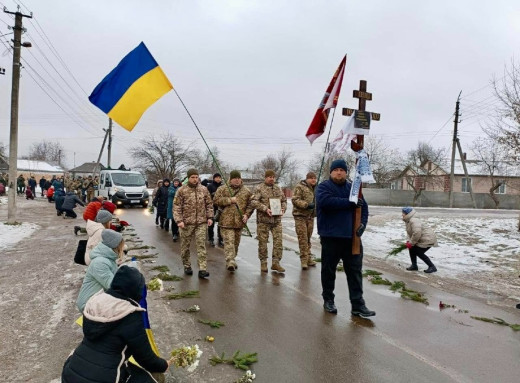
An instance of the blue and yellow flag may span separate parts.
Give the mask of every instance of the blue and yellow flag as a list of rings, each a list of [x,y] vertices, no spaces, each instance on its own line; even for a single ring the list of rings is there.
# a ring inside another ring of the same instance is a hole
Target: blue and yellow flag
[[[141,42],[136,48],[123,58],[119,64],[99,83],[89,97],[90,101],[121,126],[129,131],[133,129],[145,111],[149,107],[165,94],[174,88],[143,42]]]

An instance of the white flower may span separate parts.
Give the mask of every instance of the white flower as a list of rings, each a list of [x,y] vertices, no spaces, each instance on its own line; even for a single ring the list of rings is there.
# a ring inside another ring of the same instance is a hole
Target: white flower
[[[192,372],[197,368],[199,364],[199,360],[196,360],[193,364],[187,367],[186,366],[186,371],[191,372]]]

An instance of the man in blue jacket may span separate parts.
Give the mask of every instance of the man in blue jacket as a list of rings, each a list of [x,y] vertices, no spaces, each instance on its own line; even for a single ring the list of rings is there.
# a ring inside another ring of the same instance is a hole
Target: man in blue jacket
[[[351,185],[347,180],[347,166],[343,158],[332,162],[330,169],[330,179],[319,184],[316,192],[317,220],[318,234],[320,235],[322,250],[321,256],[322,262],[321,278],[322,284],[322,293],[325,311],[336,314],[337,310],[334,301],[334,293],[336,274],[336,268],[341,258],[343,263],[349,289],[349,295],[352,307],[351,314],[365,318],[374,316],[375,312],[368,309],[363,298],[362,279],[362,269],[363,249],[361,245],[361,255],[352,255],[352,238],[354,234],[354,212],[357,206],[362,208],[361,225],[355,229],[355,235],[361,236],[367,224],[368,218],[368,205],[361,197],[357,205],[349,201]]]

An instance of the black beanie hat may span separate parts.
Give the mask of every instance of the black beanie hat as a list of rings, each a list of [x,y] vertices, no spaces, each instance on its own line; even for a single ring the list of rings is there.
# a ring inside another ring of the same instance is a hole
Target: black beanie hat
[[[107,293],[125,298],[129,298],[137,302],[141,299],[145,283],[145,278],[139,271],[137,268],[124,265],[117,270],[110,287]]]
[[[215,173],[213,176],[213,180],[217,177],[223,178],[222,177],[220,173]]]
[[[165,182],[166,184],[166,182],[169,183],[170,183],[170,180],[168,178],[164,178],[163,181],[163,186]]]
[[[330,172],[331,172],[335,169],[341,168],[342,169],[346,172],[348,173],[348,169],[345,160],[341,159],[337,159],[332,162],[330,168]]]

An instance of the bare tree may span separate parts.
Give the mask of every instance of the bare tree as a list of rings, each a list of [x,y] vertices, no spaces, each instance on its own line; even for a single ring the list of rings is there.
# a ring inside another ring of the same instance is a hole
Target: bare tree
[[[500,145],[504,148],[510,159],[516,161],[520,160],[520,66],[516,64],[512,59],[510,66],[505,66],[504,71],[504,75],[501,79],[493,78],[492,83],[495,95],[499,102],[496,113],[491,122],[484,127],[484,131]]]
[[[63,165],[66,161],[66,155],[63,146],[57,141],[53,142],[44,140],[34,144],[30,147],[28,155],[21,157],[26,159],[38,161],[43,161],[63,167]]]
[[[0,142],[0,159],[7,161],[7,148],[4,144]]]
[[[445,172],[441,169],[447,165],[446,148],[436,149],[429,144],[420,142],[416,149],[408,152],[405,164],[405,169],[402,174],[407,184],[414,192],[414,205],[417,200],[425,189],[438,187],[439,188],[444,188],[444,178]]]
[[[263,159],[253,165],[253,174],[259,178],[263,178],[265,171],[269,169],[274,171],[278,181],[284,185],[289,185],[291,176],[297,169],[297,161],[293,157],[293,153],[284,149],[282,151],[275,154],[269,154]]]
[[[173,178],[180,175],[191,165],[191,156],[189,150],[184,146],[180,140],[169,133],[156,137],[152,135],[139,141],[139,145],[131,148],[130,153],[134,159],[134,167],[143,172],[147,177],[156,178]]]
[[[489,175],[491,184],[489,190],[489,194],[498,209],[500,202],[495,193],[497,189],[506,183],[506,178],[508,174],[514,167],[513,163],[506,161],[507,155],[502,149],[500,143],[493,139],[479,138],[473,142],[471,149],[477,160],[478,166],[481,171]]]
[[[213,174],[219,172],[219,166],[223,176],[227,173],[228,167],[221,159],[220,151],[218,147],[211,147],[212,156],[207,149],[201,150],[196,150],[192,152],[191,161],[191,165],[199,171],[199,173],[206,173]]]
[[[331,146],[330,150],[327,151],[323,157],[323,153],[316,153],[311,160],[309,166],[309,170],[314,172],[320,177],[319,181],[323,180],[328,178],[331,164],[335,160],[339,159],[343,159],[346,161],[348,169],[352,171],[355,167],[355,157],[354,153],[350,149],[342,150]],[[354,173],[350,171],[349,172],[353,177]],[[321,170],[321,176],[320,173],[320,168]]]
[[[373,176],[376,182],[374,185],[377,188],[389,188],[390,183],[393,181],[398,173],[402,168],[403,159],[401,154],[397,149],[391,148],[382,140],[384,139],[374,136],[366,136],[364,142],[364,148],[369,156]]]

